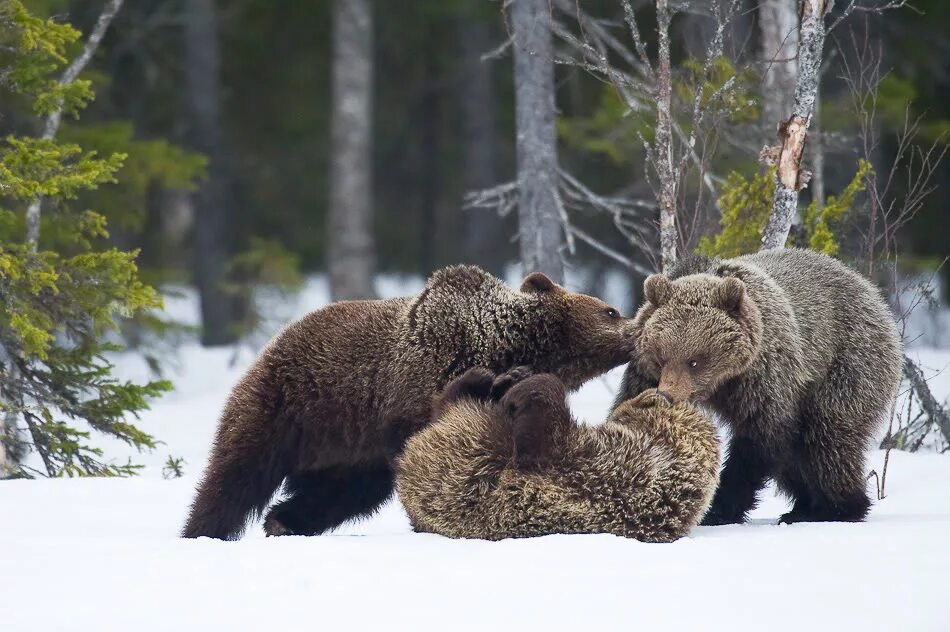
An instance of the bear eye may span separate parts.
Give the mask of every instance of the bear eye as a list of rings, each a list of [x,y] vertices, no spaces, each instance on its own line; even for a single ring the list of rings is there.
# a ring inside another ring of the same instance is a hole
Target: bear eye
[[[694,369],[698,367],[699,361],[695,359],[691,359],[690,361],[689,359],[688,366],[692,369]]]
[[[619,313],[616,309],[612,308],[606,308],[605,313],[611,318],[620,318],[620,314]]]

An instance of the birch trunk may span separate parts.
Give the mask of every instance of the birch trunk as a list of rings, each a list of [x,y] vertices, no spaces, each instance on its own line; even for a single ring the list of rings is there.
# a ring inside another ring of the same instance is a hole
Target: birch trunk
[[[795,101],[791,117],[779,127],[779,145],[768,151],[768,158],[776,163],[776,185],[773,209],[762,238],[762,250],[785,247],[792,222],[797,214],[799,191],[807,185],[810,174],[801,168],[807,133],[812,117],[816,100],[825,31],[824,19],[833,4],[833,0],[802,0],[799,54],[799,74],[795,91]]]
[[[123,0],[110,0],[103,9],[80,54],[67,68],[59,80],[60,86],[67,86],[73,83],[85,68],[98,48],[104,36],[115,16],[122,7]],[[37,197],[29,204],[26,214],[27,241],[33,250],[37,249],[39,236],[42,201],[42,197]],[[44,129],[41,138],[45,140],[52,140],[58,132],[62,118],[62,102],[49,114],[44,122]]]
[[[663,270],[667,271],[675,263],[677,256],[678,228],[676,223],[677,209],[677,169],[673,153],[672,116],[672,84],[670,56],[669,30],[671,15],[667,0],[657,0],[658,48],[657,85],[657,122],[654,148],[657,174],[659,180],[660,234],[661,253]]]
[[[564,238],[557,191],[558,184],[553,53],[549,0],[513,0],[510,6],[510,19],[514,42],[514,77],[516,89],[516,142],[519,201],[519,239],[522,262],[525,274],[539,270],[558,283],[563,283],[564,273],[562,253]]]
[[[375,248],[372,230],[372,117],[373,95],[373,18],[371,0],[333,0],[333,44],[330,202],[327,237],[327,258],[332,300],[374,298],[373,282],[375,267]]]

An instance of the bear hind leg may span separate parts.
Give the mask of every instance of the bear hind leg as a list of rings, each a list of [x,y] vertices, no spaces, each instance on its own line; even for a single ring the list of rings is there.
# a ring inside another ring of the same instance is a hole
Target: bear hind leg
[[[331,530],[349,521],[370,516],[391,497],[394,487],[393,472],[385,462],[356,466],[338,466],[298,473],[287,478],[286,487],[289,497],[269,509],[264,525],[265,532],[268,536],[291,535],[318,535]]]
[[[791,512],[782,518],[782,522],[827,521],[863,521],[872,505],[867,490],[865,457],[874,428],[883,418],[890,404],[888,393],[875,392],[872,384],[858,377],[849,362],[839,362],[817,388],[813,397],[803,407],[800,422],[800,440],[796,462],[792,464],[804,494],[796,493],[794,486],[786,490],[797,498],[801,495],[808,502],[797,503]]]
[[[574,424],[566,400],[566,393],[563,383],[553,375],[539,374],[520,381],[506,392],[499,404],[507,417],[513,434],[514,462],[517,468],[527,471],[537,471],[549,465],[553,459],[557,444],[565,429]]]
[[[779,477],[779,486],[795,500],[791,511],[781,516],[779,523],[790,524],[800,522],[858,522],[864,520],[872,504],[866,491],[865,465],[862,451],[853,443],[833,436],[811,437],[815,420],[808,420],[805,434],[806,442],[797,462],[790,466],[791,471]],[[819,420],[821,427],[834,427]]]

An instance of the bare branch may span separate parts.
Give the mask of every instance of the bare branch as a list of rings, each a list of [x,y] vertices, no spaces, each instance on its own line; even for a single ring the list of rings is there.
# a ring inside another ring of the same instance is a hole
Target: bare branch
[[[572,234],[598,251],[632,271],[642,275],[647,275],[652,274],[653,270],[628,258],[594,238],[585,232],[575,226],[571,226],[570,230]]]

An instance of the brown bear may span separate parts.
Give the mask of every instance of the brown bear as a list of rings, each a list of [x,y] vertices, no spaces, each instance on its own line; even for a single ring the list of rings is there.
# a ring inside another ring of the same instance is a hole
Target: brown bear
[[[415,530],[457,538],[499,539],[563,533],[608,533],[649,542],[670,542],[687,534],[699,521],[712,500],[719,474],[719,448],[715,425],[687,403],[673,405],[652,389],[617,407],[604,424],[595,427],[577,424],[567,407],[564,384],[551,374],[515,375],[521,368],[497,378],[489,370],[474,368],[449,385],[434,410],[434,422],[410,439],[396,462],[396,490]]]
[[[392,494],[393,479],[389,457],[394,445],[429,422],[433,398],[448,381],[476,365],[500,371],[525,362],[557,375],[573,390],[589,379],[630,360],[632,353],[631,319],[621,318],[616,309],[593,297],[568,292],[538,272],[527,277],[518,292],[475,266],[453,266],[434,273],[418,296],[385,300],[339,302],[313,312],[287,327],[268,344],[231,393],[222,413],[210,458],[182,533],[183,537],[239,538],[250,516],[260,514],[284,479],[287,498],[268,511],[264,530],[270,535],[323,533],[353,518],[371,514]]]
[[[782,522],[815,521],[861,521],[871,507],[866,491],[865,455],[875,429],[888,413],[898,388],[902,359],[901,342],[890,312],[876,286],[835,259],[806,250],[773,250],[726,260],[691,257],[672,270],[670,276],[653,275],[645,281],[646,302],[635,316],[638,356],[626,371],[618,402],[622,402],[647,388],[657,387],[675,401],[706,401],[728,424],[732,437],[720,485],[704,524],[741,523],[756,503],[758,491],[770,476],[794,502],[792,510],[781,517]]]

